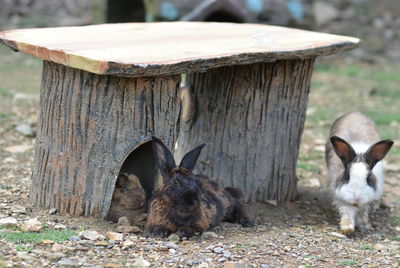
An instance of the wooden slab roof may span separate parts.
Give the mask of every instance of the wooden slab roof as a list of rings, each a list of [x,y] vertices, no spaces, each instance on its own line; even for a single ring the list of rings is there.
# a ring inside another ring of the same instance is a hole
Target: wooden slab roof
[[[360,40],[356,38],[260,24],[245,24],[202,22],[161,22],[159,23],[134,23],[106,24],[86,26],[46,28],[12,30],[0,32],[0,39],[8,46],[15,50],[30,54],[45,60],[51,61],[98,74],[110,74],[126,76],[148,76],[177,74],[204,71],[208,69],[222,66],[260,62],[270,62],[278,60],[306,58],[332,54],[355,48],[359,44]]]

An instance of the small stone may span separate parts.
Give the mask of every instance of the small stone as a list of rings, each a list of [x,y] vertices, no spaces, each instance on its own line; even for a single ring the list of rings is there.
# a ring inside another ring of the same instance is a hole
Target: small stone
[[[137,259],[135,259],[132,265],[132,267],[142,268],[143,267],[150,267],[150,263],[146,260],[141,258]]]
[[[55,244],[54,243],[54,241],[52,240],[48,240],[46,239],[42,241],[42,244],[49,245]]]
[[[30,125],[25,123],[24,123],[17,125],[15,129],[18,132],[25,136],[29,137],[33,137],[35,134]]]
[[[168,240],[173,242],[180,241],[180,240],[179,236],[175,234],[171,234],[168,238]]]
[[[120,264],[112,263],[108,263],[103,267],[108,268],[117,268],[124,267]]]
[[[65,225],[61,224],[56,224],[56,226],[55,224],[53,228],[56,230],[63,230],[67,229]]]
[[[61,259],[57,262],[58,267],[59,266],[64,267],[76,267],[79,265],[75,263],[76,262],[68,258],[63,258]]]
[[[93,241],[98,240],[98,239],[100,235],[97,231],[81,231],[79,234],[79,238]]]
[[[123,245],[123,249],[128,248],[130,248],[134,246],[135,244],[133,241],[128,239],[129,240],[124,241],[122,245]]]
[[[5,218],[1,218],[0,221],[0,227],[12,228],[16,226],[17,224],[17,219],[13,217],[7,217]]]
[[[68,239],[71,241],[79,241],[82,239],[78,236],[72,236]]]
[[[329,234],[329,235],[340,238],[346,238],[346,235],[344,235],[340,233],[335,232],[331,232],[327,234]]]
[[[27,253],[28,252],[23,252],[24,251],[20,252],[17,252],[17,256],[21,259],[31,261],[35,260],[35,258]]]
[[[123,226],[130,226],[132,225],[132,221],[127,217],[123,216],[125,217],[120,217],[118,220],[118,225]]]
[[[223,248],[221,247],[215,247],[213,250],[213,252],[219,254],[223,253]]]
[[[46,252],[45,257],[52,261],[57,261],[61,259],[62,258],[66,257],[66,254],[58,252],[54,252],[56,253],[47,253]]]
[[[388,248],[383,245],[378,243],[379,244],[376,244],[372,247],[375,249],[381,251],[386,249]]]
[[[57,208],[51,208],[48,212],[49,215],[53,215],[57,213]]]
[[[34,148],[33,147],[32,145],[14,145],[16,146],[11,146],[4,148],[4,151],[12,153],[24,153],[29,150]]]
[[[93,244],[96,246],[101,246],[105,247],[110,245],[110,243],[108,241],[104,240],[102,241],[97,241]]]
[[[116,231],[122,233],[140,233],[141,231],[141,229],[139,227],[135,226],[128,226],[124,225],[126,226],[121,225],[116,228]]]
[[[26,214],[26,210],[25,207],[19,206],[20,205],[15,205],[10,208],[10,209],[12,213],[21,214]]]
[[[218,235],[214,232],[203,232],[201,236],[202,239],[209,239],[218,238]]]
[[[167,248],[172,249],[176,249],[176,250],[180,248],[174,243],[172,242],[167,242],[164,244]]]
[[[4,159],[3,162],[4,163],[15,163],[17,160],[11,157],[8,157]]]
[[[51,251],[54,252],[62,252],[64,250],[64,246],[60,244],[56,243],[52,246]]]
[[[267,264],[261,264],[261,268],[269,268],[269,265]]]
[[[114,241],[122,241],[123,239],[123,234],[118,233],[114,232],[107,232],[106,235],[107,238]]]
[[[42,224],[37,218],[33,218],[24,222],[20,227],[22,231],[29,232],[40,232],[40,231],[42,228]]]
[[[198,268],[209,268],[209,264],[205,262],[200,263],[197,267]]]
[[[235,262],[227,262],[224,264],[224,268],[247,268],[247,264],[243,263]]]
[[[289,252],[291,251],[291,247],[287,246],[286,245],[283,249],[284,251]]]

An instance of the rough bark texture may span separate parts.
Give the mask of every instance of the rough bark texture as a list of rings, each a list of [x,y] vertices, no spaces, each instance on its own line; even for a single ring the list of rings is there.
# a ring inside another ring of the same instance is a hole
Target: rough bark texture
[[[175,154],[178,159],[186,152],[203,142],[207,144],[197,165],[197,171],[216,179],[226,187],[231,186],[243,189],[245,201],[257,201],[276,200],[280,202],[293,200],[296,195],[296,187],[297,181],[295,170],[298,153],[306,112],[311,75],[314,59],[279,61],[273,63],[261,63],[213,69],[204,73],[188,74],[187,79],[187,85],[191,88],[194,105],[186,107],[194,107],[193,119],[181,123]]]
[[[177,122],[179,115],[177,96],[181,76],[173,76],[150,78],[124,78],[94,74],[46,61],[44,62],[41,92],[41,98],[35,161],[32,179],[31,199],[33,203],[45,208],[55,207],[62,213],[67,213],[104,218],[108,212],[117,176],[125,159],[133,149],[151,138],[153,134],[160,136],[171,147],[177,135]]]

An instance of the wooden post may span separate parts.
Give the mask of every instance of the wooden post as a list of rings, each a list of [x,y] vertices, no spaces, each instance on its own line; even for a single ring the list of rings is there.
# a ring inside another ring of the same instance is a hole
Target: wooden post
[[[117,176],[125,159],[133,149],[151,138],[153,134],[161,136],[171,148],[177,135],[177,120],[179,112],[177,94],[180,82],[180,76],[171,76],[147,78],[129,78],[94,74],[44,60],[41,93],[40,111],[37,134],[35,163],[32,177],[31,200],[34,204],[46,208],[56,208],[61,212],[103,218],[107,215]]]
[[[197,144],[204,142],[208,145],[204,150],[201,160],[197,165],[197,171],[208,175],[216,179],[224,186],[234,186],[243,190],[246,201],[265,201],[269,200],[290,201],[296,196],[297,179],[295,173],[296,162],[305,118],[312,70],[314,59],[305,60],[278,61],[274,63],[262,63],[229,67],[223,67],[210,70],[205,73],[195,73],[187,76],[187,84],[190,89],[194,103],[193,119],[186,122],[182,121],[176,148],[176,154],[178,159]]]

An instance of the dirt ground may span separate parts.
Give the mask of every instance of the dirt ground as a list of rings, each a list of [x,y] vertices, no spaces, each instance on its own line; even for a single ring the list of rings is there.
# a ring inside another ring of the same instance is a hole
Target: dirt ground
[[[115,241],[102,237],[95,241],[80,239],[74,236],[59,242],[52,241],[26,242],[12,242],[0,236],[0,267],[150,267],[243,267],[236,263],[245,263],[251,267],[397,267],[400,262],[400,201],[398,193],[400,189],[399,156],[398,149],[387,157],[387,166],[384,205],[372,215],[373,230],[366,232],[357,231],[354,235],[347,237],[339,234],[337,213],[331,206],[323,186],[326,173],[323,157],[323,147],[330,123],[314,115],[321,113],[318,107],[335,103],[334,97],[326,99],[323,95],[330,97],[328,90],[321,84],[329,84],[334,80],[336,84],[346,83],[348,78],[334,72],[317,69],[313,81],[310,98],[309,112],[303,137],[298,170],[299,178],[299,200],[279,207],[272,204],[247,204],[258,224],[253,228],[243,228],[238,225],[225,223],[209,231],[213,232],[205,236],[197,236],[186,241],[172,241],[147,237],[141,233],[135,234],[124,234],[123,241]],[[51,215],[46,211],[31,206],[29,199],[30,177],[32,171],[34,156],[34,138],[22,134],[15,129],[22,123],[29,125],[34,130],[39,104],[38,90],[40,77],[40,63],[32,59],[14,55],[2,57],[0,95],[0,219],[9,216],[15,217],[19,224],[25,220],[37,217],[46,229],[53,229],[57,225],[61,228],[78,232],[86,230],[96,231],[105,236],[107,231],[116,231],[117,225],[93,219],[63,215]],[[395,119],[385,128],[397,130],[386,133],[399,135],[400,118]],[[333,61],[332,66],[342,66],[342,61],[338,64]],[[399,137],[393,137],[399,146]],[[13,65],[16,61],[24,65]],[[25,211],[18,210],[20,205]],[[374,68],[381,68],[378,63]]]

